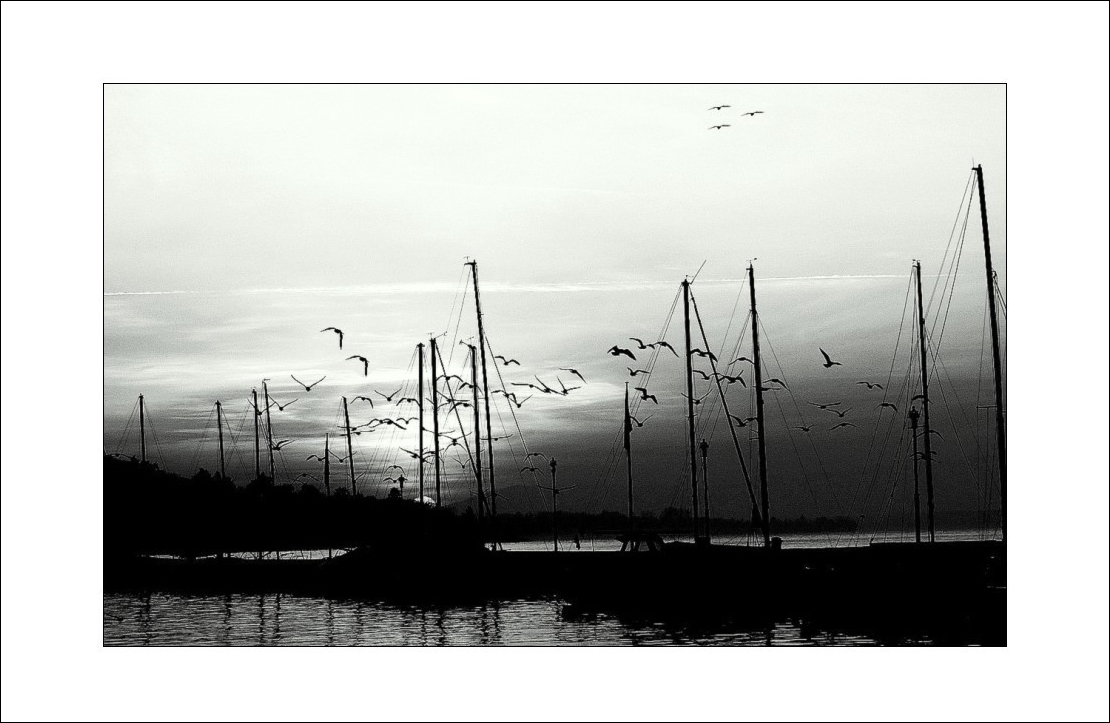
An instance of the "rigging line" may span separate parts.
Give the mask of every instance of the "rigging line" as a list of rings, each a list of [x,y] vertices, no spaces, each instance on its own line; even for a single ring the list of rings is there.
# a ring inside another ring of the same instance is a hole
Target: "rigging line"
[[[981,342],[981,349],[979,363],[979,371],[977,377],[976,404],[977,410],[983,410],[983,375],[986,352],[987,328],[988,319],[986,313],[982,317]],[[984,474],[986,465],[986,459],[981,446],[976,444],[976,479],[991,479]],[[984,501],[981,497],[978,501],[981,512],[984,506]],[[979,416],[977,412],[976,419],[976,430],[980,428]],[[990,487],[988,485],[988,497]]]
[[[147,405],[146,413],[145,414],[147,423],[150,428],[153,445],[163,470],[169,472],[169,470],[166,464],[154,424],[152,415],[150,414],[149,405]]]
[[[979,480],[974,469],[968,459],[967,454],[955,423],[955,416],[952,412],[943,384],[938,384],[942,400],[949,419],[954,437],[968,472],[974,479],[978,495],[979,489]],[[957,407],[961,412],[961,416],[968,427],[974,429],[963,410],[963,405],[960,401],[958,394],[946,367],[941,360],[937,351],[930,349],[934,360],[934,371],[939,364],[953,389],[953,395],[956,399]],[[973,434],[977,447],[978,445],[978,436]]]
[[[464,293],[463,300],[465,302],[467,267],[465,265],[460,269],[459,282],[457,283],[455,295],[447,318],[447,322],[442,335],[446,335],[450,327],[450,322],[454,315],[456,307],[459,303],[459,299],[460,293]],[[461,306],[460,308],[460,319],[461,317]]]
[[[964,214],[964,206],[963,201],[965,197],[968,199],[968,214],[970,211],[970,207],[973,196],[969,194],[974,176],[974,170],[969,173],[968,180],[963,193],[960,198],[957,213],[953,223],[949,238],[939,269],[943,270],[951,247],[957,225]],[[940,276],[938,273],[926,307],[930,309],[940,281]]]
[[[748,470],[740,449],[740,445],[730,418],[726,418],[731,433],[744,478],[750,501],[754,507],[759,507],[756,498]],[[704,327],[692,288],[687,285],[691,302],[703,341],[706,347],[705,352],[711,353]],[[717,375],[716,363],[711,355],[709,359],[718,392],[726,415],[729,415],[727,400],[722,389],[720,379]],[[760,434],[764,434],[764,430],[760,428]],[[764,514],[763,509],[760,514]]]
[[[882,401],[887,402],[888,392],[897,360],[902,336],[906,325],[906,316],[913,285],[912,271],[907,280],[907,285],[903,308],[890,368],[887,379],[887,383],[884,387]],[[860,471],[860,477],[853,489],[850,503],[848,508],[849,512],[853,512],[856,506],[863,483],[867,476],[867,470],[875,445],[878,423],[873,429],[872,435],[864,461]]]
[[[509,410],[513,421],[513,425],[526,455],[530,453],[525,436],[519,424],[519,420],[516,414],[515,404],[510,401]],[[494,367],[503,392],[507,391],[505,382],[500,368],[494,359]],[[487,349],[492,357],[494,353],[488,334],[485,337],[485,342]],[[511,444],[509,444],[510,450],[514,463],[514,467],[519,464],[519,460]],[[495,405],[495,410],[504,430],[505,426],[499,407]],[[530,487],[539,495],[539,492],[534,485],[524,485]],[[537,473],[532,471],[533,480],[536,481]]]
[[[829,478],[817,449],[810,435],[806,432],[806,437],[809,441],[820,468],[831,493],[838,512],[843,514],[843,509],[838,497],[834,486]],[[779,371],[780,378],[785,380],[786,376],[785,370],[777,356],[769,335],[765,327],[760,319],[759,324],[763,332],[764,338]],[[797,401],[792,389],[788,387],[784,387],[798,415],[802,420],[802,425],[806,427],[807,421]],[[787,427],[793,445],[793,435],[789,431],[789,424],[782,409],[782,403],[778,401],[782,414],[784,423]],[[795,451],[798,456],[799,462],[801,462],[801,455],[795,444]]]
[[[210,409],[200,439],[195,447],[187,471],[195,468],[200,469],[200,458],[202,449],[208,438],[209,428],[212,424],[212,420],[215,415],[215,405],[213,404]]]
[[[139,406],[139,402],[137,398],[131,412],[118,441],[114,453],[117,454],[121,454],[127,435],[131,428]]]
[[[948,283],[946,280],[946,288],[948,295],[948,300],[945,308],[943,320],[941,326],[940,334],[937,338],[936,347],[939,348],[942,340],[953,298],[954,298],[955,286],[960,262],[962,258],[962,253],[966,237],[966,232],[968,221],[970,217],[970,207],[969,212],[965,217],[963,228],[962,228],[956,252],[953,259],[953,267],[950,272],[951,288],[948,290]],[[931,331],[935,329],[936,323],[935,316]],[[944,298],[944,293],[942,292],[941,300]]]

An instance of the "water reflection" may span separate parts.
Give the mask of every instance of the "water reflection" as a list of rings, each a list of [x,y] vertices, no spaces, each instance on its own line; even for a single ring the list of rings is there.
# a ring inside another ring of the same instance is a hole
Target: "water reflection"
[[[471,607],[419,606],[393,606],[376,602],[309,597],[284,594],[198,596],[109,594],[104,596],[104,645],[327,646],[592,645],[844,645],[929,642],[924,638],[878,639],[805,620],[681,620],[649,615],[625,615],[612,612],[579,610],[556,599],[491,601]]]

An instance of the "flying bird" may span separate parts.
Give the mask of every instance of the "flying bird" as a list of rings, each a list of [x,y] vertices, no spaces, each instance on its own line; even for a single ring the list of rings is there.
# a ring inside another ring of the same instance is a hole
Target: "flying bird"
[[[315,382],[311,384],[306,384],[295,377],[291,374],[290,376],[299,384],[304,387],[306,392],[310,392],[312,388],[321,382],[326,378],[326,375]]]
[[[824,365],[826,369],[836,365],[843,365],[839,362],[832,361],[828,353],[827,353],[822,349],[819,348],[819,350],[825,359]]]
[[[288,406],[292,404],[300,398],[295,398],[295,399],[283,405],[281,404],[271,397],[271,403],[279,409],[279,411],[283,411]]]
[[[650,415],[644,418],[644,420],[640,420],[633,415],[629,415],[631,420],[635,423],[638,428],[643,427],[645,422],[655,415]]]
[[[374,405],[373,401],[370,397],[360,395],[360,396],[355,396],[351,403],[361,400],[369,403],[373,409]]]
[[[746,116],[753,116],[757,114],[761,114],[765,112],[761,111],[751,111],[753,112],[749,112],[743,113],[742,112],[741,117]]]
[[[677,358],[678,356],[677,351],[667,342],[662,340],[656,342],[651,346],[662,347],[669,349]]]
[[[697,369],[690,370],[695,373],[700,374],[704,380],[709,380],[711,377],[711,375],[701,370]]]
[[[809,433],[812,428],[813,424],[808,426],[796,426],[793,428],[800,430],[805,433]]]
[[[374,392],[378,394],[384,398],[386,402],[391,402],[396,395],[403,389],[399,387],[399,389],[392,393],[388,395],[381,393],[380,391],[374,390]]]
[[[631,350],[618,347],[615,345],[609,349],[608,353],[614,356],[626,355],[633,360],[637,360]]]
[[[646,345],[641,339],[633,337],[629,337],[629,339],[636,342],[640,350],[648,349],[650,345]]]
[[[334,332],[338,335],[339,339],[339,348],[342,349],[344,332],[336,327],[330,326],[320,330],[322,332],[329,331],[329,330]]]
[[[643,369],[638,369],[634,370],[630,367],[626,367],[628,370],[631,377],[634,377],[641,373],[646,374],[651,373],[647,370]]]
[[[830,409],[826,410],[836,414],[839,418],[843,418],[852,408],[847,408],[842,411],[835,409]]]
[[[542,453],[537,452],[535,453],[530,453],[526,454],[526,458],[537,457],[537,456],[542,458],[546,461],[549,459]]]
[[[368,359],[362,356],[358,355],[353,355],[348,357],[347,356],[347,360],[356,359],[360,361],[364,364],[364,376],[368,376]]]
[[[519,474],[530,471],[534,473],[541,471],[533,465],[530,465],[525,467],[521,468]]]
[[[838,401],[836,402],[823,404],[810,401],[809,403],[822,409],[827,409],[831,407],[840,405],[842,402]]]
[[[784,388],[788,389],[787,384],[781,380],[776,378],[772,378],[767,380],[770,383],[774,383],[779,385]]]
[[[730,127],[730,124],[718,124],[720,125],[715,125],[710,127],[709,129],[721,129],[726,127]]]
[[[575,369],[571,368],[560,368],[558,370],[567,371],[577,376],[586,384],[586,381],[579,371]]]
[[[647,401],[645,400],[651,399],[655,404],[659,404],[656,396],[648,393],[647,388],[638,387],[634,389],[642,394],[641,399]]]
[[[717,357],[710,351],[704,351],[698,348],[690,349],[690,354],[696,354],[702,357],[708,357],[713,363],[717,362]]]
[[[325,461],[325,458],[321,456],[314,454],[307,457],[306,456],[306,461],[310,461],[314,459],[321,462]]]
[[[716,376],[718,379],[722,379],[726,381],[730,385],[738,382],[746,388],[746,383],[740,375],[732,376],[725,374],[721,373],[717,373]]]
[[[852,423],[842,422],[829,429],[830,432],[838,428],[843,427],[857,427]]]
[[[523,403],[530,399],[532,395],[528,396],[518,402],[515,397],[510,398],[510,401],[515,404],[518,409],[522,408]]]
[[[396,407],[403,403],[408,403],[419,404],[419,400],[415,398],[407,397],[402,397],[395,403]]]
[[[494,355],[493,359],[500,359],[505,367],[512,364],[520,365],[519,361],[515,359],[508,359],[501,355]]]
[[[746,361],[750,363],[754,364],[753,360],[745,356],[740,356],[729,363],[729,367],[737,362],[742,361]]]
[[[879,404],[876,408],[881,410],[882,408],[887,407],[892,408],[895,412],[899,412],[897,406],[891,403],[884,402]]]
[[[726,105],[721,105],[710,107],[709,110],[722,110],[720,109],[731,107],[730,105],[724,104]]]
[[[272,445],[272,449],[276,451],[281,449],[288,444],[292,442],[292,440],[282,440]]]
[[[859,385],[866,385],[869,390],[875,388],[882,390],[883,388],[882,384],[867,382],[869,381],[857,381],[856,384]]]

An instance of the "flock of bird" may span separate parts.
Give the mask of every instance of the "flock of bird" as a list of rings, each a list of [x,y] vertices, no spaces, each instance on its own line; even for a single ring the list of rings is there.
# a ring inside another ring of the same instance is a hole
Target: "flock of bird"
[[[721,130],[725,128],[731,127],[731,124],[726,123],[714,124],[707,129],[712,130]],[[731,106],[727,104],[721,104],[723,105],[712,106],[707,110],[720,112],[727,108],[731,108]],[[753,117],[758,114],[763,114],[763,111],[758,110],[756,111],[751,111],[740,114],[742,117],[746,116]]]
[[[700,376],[703,381],[716,380],[724,383],[726,387],[738,383],[743,387],[749,387],[742,376],[743,368],[732,374],[715,371],[711,373],[692,367],[691,372]],[[853,408],[837,409],[843,403],[839,401],[823,403],[810,401],[809,404],[836,415],[842,421]],[[639,350],[652,350],[662,347],[671,351],[676,358],[680,356],[671,345],[665,341],[646,343],[640,338],[628,337],[636,343]],[[781,379],[773,377],[765,380],[759,391],[766,393],[783,389],[789,390],[787,383]],[[615,345],[606,350],[608,354],[615,357],[626,356],[634,361],[638,360],[633,349]],[[640,394],[640,400],[660,404],[657,395],[650,393],[647,387],[637,385],[634,389]],[[843,366],[842,362],[834,360],[823,348],[817,349],[823,358],[822,367],[830,369],[836,366]],[[737,427],[742,428],[757,420],[755,416],[743,418],[729,413],[728,416]],[[710,359],[714,364],[718,358],[710,351],[692,348],[689,355]],[[883,390],[883,384],[862,380],[855,383],[866,386],[868,390]],[[629,376],[634,378],[642,374],[650,375],[650,369],[636,369],[626,366]],[[731,369],[733,365],[742,362],[755,363],[749,357],[740,356],[727,364],[726,369]],[[841,421],[827,430],[831,432],[841,428],[858,426],[852,422]],[[794,428],[808,434],[816,425],[811,424],[794,426]],[[890,408],[897,412],[897,406],[888,402],[881,402],[876,409]],[[693,404],[698,405],[711,394],[711,390],[700,397],[693,398]],[[642,427],[645,420],[641,421],[633,417],[637,427]],[[685,393],[679,393],[684,398],[689,398]]]

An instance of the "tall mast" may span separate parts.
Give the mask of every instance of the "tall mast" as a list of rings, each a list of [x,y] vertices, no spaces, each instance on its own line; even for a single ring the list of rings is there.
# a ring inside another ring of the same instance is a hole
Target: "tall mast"
[[[222,425],[222,410],[220,400],[216,401],[217,420],[219,447],[219,471],[221,478],[225,477],[225,466],[224,447]]]
[[[714,374],[714,380],[726,417],[730,420],[728,426],[743,476],[752,507],[753,513],[752,517],[753,521],[759,518],[757,502],[746,463],[738,439],[735,426],[731,421],[732,416],[729,408],[728,401],[721,383],[721,377],[717,372],[716,362],[710,357],[710,361]],[[691,297],[691,301],[694,312],[697,319],[702,338],[708,351],[709,344],[696,302],[696,298]]]
[[[491,534],[496,515],[496,495],[494,465],[493,442],[491,427],[491,422],[486,353],[486,344],[480,298],[476,260],[471,262],[475,298],[480,352],[481,356],[482,386],[485,404],[486,428],[486,435],[488,455],[489,473]]]
[[[919,340],[922,383],[922,398],[924,441],[924,452],[926,476],[926,487],[928,511],[928,521],[930,542],[935,542],[935,535],[934,504],[930,426],[929,417],[928,375],[925,322],[923,312],[921,273],[920,262],[915,260],[918,317],[919,321]]]
[[[259,426],[259,419],[261,415],[258,405],[258,397],[256,389],[252,389],[254,418],[254,437],[255,479],[257,480],[260,476],[260,449]]]
[[[707,456],[709,445],[707,441],[703,439],[699,446],[702,453],[703,496],[704,512],[703,519],[704,535],[708,541],[710,537],[710,515],[709,502],[708,475]]]
[[[757,440],[759,459],[761,506],[761,525],[765,547],[770,547],[770,537],[769,522],[770,518],[768,497],[765,437],[764,408],[761,361],[758,331],[759,323],[756,305],[756,300],[754,276],[754,266],[750,264],[748,269],[752,320],[753,362],[755,373],[755,387],[757,415],[758,436]]]
[[[419,459],[417,460],[418,470],[419,500],[423,503],[424,491],[424,346],[422,342],[417,345],[418,351],[418,398],[419,402],[418,421],[419,430],[418,435],[418,447]]]
[[[909,414],[911,424],[913,440],[913,456],[912,460],[914,477],[914,510],[915,532],[915,541],[920,544],[921,538],[920,498],[919,489],[918,466],[918,455],[917,434],[919,414],[915,408],[911,408]]]
[[[146,454],[145,427],[144,396],[140,393],[139,398],[140,436],[141,458],[141,463],[146,463],[147,459]]]
[[[485,501],[482,477],[481,455],[479,391],[477,385],[477,351],[474,345],[468,345],[470,350],[472,375],[474,418],[475,452],[474,464],[477,488],[477,517],[480,530],[483,518]]]
[[[634,532],[633,511],[633,485],[631,451],[631,427],[632,425],[629,404],[629,385],[627,381],[626,384],[624,406],[625,415],[624,424],[624,446],[626,454],[627,476],[627,491],[628,497],[627,501],[628,517],[629,545],[631,546],[631,536]]]
[[[330,451],[329,446],[330,438],[330,433],[326,432],[325,437],[324,473],[325,496],[330,497]]]
[[[1005,421],[1003,401],[1000,343],[995,298],[993,266],[990,245],[982,166],[978,165],[975,170],[977,176],[985,256],[988,303],[990,321],[995,383],[995,397],[996,427],[999,462],[1001,517],[1001,527],[1003,539],[1005,541],[1005,503],[1007,472]]]
[[[266,422],[268,447],[269,451],[269,474],[271,481],[275,481],[275,471],[274,456],[273,439],[270,409],[270,399],[268,395],[268,389],[265,379],[263,382]]]
[[[692,353],[690,323],[690,296],[689,281],[685,279],[682,283],[684,298],[684,315],[687,401],[689,443],[691,466],[692,514],[693,528],[695,540],[699,537],[697,475],[697,467],[693,401]]]
[[[441,504],[441,484],[439,443],[438,400],[438,390],[437,361],[438,351],[434,336],[430,341],[431,370],[432,382],[431,386],[433,426],[434,472],[436,500],[436,507],[439,508]]]
[[[351,429],[349,421],[348,404],[346,396],[342,398],[343,404],[347,449],[348,454],[347,459],[348,463],[352,497],[356,496],[356,486],[353,457],[351,434]]]

